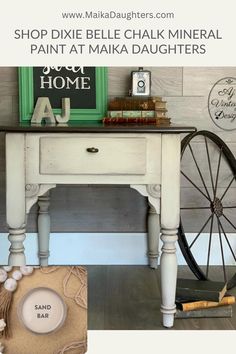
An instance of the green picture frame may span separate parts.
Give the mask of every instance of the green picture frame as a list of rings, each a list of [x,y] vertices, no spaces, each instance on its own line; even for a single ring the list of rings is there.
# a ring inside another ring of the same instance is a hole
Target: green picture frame
[[[96,109],[77,109],[75,108],[71,109],[70,121],[101,121],[103,117],[105,117],[107,109],[107,67],[95,67],[96,105]],[[33,114],[35,103],[34,90],[34,86],[33,67],[18,67],[19,83],[19,104],[20,122],[29,122]],[[53,109],[54,114],[61,114],[61,109]]]

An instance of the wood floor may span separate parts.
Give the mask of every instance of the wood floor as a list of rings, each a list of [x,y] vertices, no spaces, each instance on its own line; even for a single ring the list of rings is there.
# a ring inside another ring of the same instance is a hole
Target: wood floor
[[[161,326],[160,300],[160,275],[159,270],[153,270],[146,266],[88,266],[88,298],[89,302],[88,321],[88,328],[91,330],[167,330]],[[236,329],[236,306],[233,306],[233,318],[193,319],[181,319],[175,320],[174,330],[232,330]],[[187,267],[181,266],[178,272],[178,277],[194,277]],[[232,289],[230,293],[236,296],[236,289]],[[217,273],[217,266],[215,272]]]

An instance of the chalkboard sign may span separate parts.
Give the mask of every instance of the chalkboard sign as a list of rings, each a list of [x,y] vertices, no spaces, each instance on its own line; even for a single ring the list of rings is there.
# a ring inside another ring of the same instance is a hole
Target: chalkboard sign
[[[48,97],[55,114],[61,114],[61,102],[62,98],[70,98],[71,110],[70,120],[100,120],[105,116],[107,108],[107,73],[106,68],[98,67],[23,67],[19,69],[19,85],[20,107],[20,121],[22,122],[31,120],[35,105],[38,97]]]

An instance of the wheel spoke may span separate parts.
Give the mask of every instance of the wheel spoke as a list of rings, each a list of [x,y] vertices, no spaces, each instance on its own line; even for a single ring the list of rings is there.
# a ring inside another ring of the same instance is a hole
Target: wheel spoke
[[[234,259],[236,262],[236,257],[234,253],[231,245],[225,232],[221,222],[219,218],[218,218],[221,229],[228,245]]]
[[[219,218],[217,218],[218,228],[219,235],[220,245],[221,250],[222,262],[223,268],[224,278],[225,282],[227,282],[227,278],[226,274],[225,265],[224,255],[222,241],[221,231],[220,229]]]
[[[226,189],[220,199],[222,202],[222,200],[229,189],[235,179],[235,176],[233,176],[233,177]]]
[[[222,152],[222,148],[221,146],[218,162],[217,171],[215,184],[214,191],[214,198],[215,200],[218,185],[219,171],[221,162]]]
[[[204,137],[205,141],[205,143],[207,154],[208,164],[210,173],[211,181],[213,192],[214,194],[214,187],[213,176],[211,162],[209,152],[208,143],[206,137]]]
[[[202,192],[200,188],[187,176],[182,170],[181,173],[194,187],[207,199],[211,202],[211,201],[206,194]]]
[[[223,214],[222,215],[235,230],[236,230],[236,228],[234,224],[228,219],[229,218],[225,216],[227,215]]]
[[[236,206],[224,206],[224,209],[229,209],[236,208]]]
[[[209,242],[208,247],[207,263],[206,274],[207,279],[208,277],[209,269],[210,253],[211,246],[212,236],[213,225],[214,219],[214,213],[212,216],[210,228]]]
[[[191,248],[202,232],[207,224],[208,224],[209,220],[213,217],[213,212],[206,221],[202,227],[199,232],[196,236],[192,242],[189,247],[191,250]]]
[[[206,206],[207,207],[182,207],[179,209],[184,210],[197,210],[210,209],[210,208]]]
[[[191,145],[190,142],[188,145],[192,156],[194,161],[200,177],[203,185],[205,189],[206,193],[207,194],[209,199],[211,200],[211,198],[207,188],[201,172],[195,156]]]

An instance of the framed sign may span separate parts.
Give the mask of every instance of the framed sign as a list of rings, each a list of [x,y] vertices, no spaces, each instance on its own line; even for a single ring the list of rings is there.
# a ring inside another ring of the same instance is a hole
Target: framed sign
[[[20,121],[25,122],[31,120],[36,102],[39,97],[48,97],[52,106],[54,114],[61,114],[62,98],[70,98],[70,104],[71,108],[70,115],[70,121],[83,120],[100,120],[106,115],[107,105],[107,69],[103,67],[19,67],[19,90],[20,112]]]

